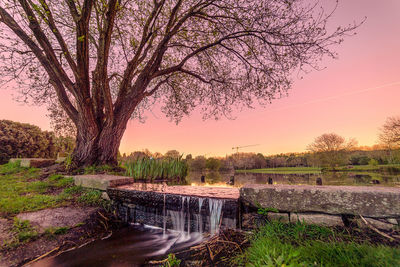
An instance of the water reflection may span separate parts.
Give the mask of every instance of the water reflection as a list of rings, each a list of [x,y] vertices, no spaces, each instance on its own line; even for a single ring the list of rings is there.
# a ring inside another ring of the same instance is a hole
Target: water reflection
[[[196,172],[191,172],[186,179],[189,184],[196,185],[225,186],[229,186],[240,187],[246,184],[287,184],[298,185],[302,184],[311,185],[360,185],[383,186],[396,186],[400,187],[400,175],[376,173],[370,172],[338,172],[314,173],[306,174],[302,173],[298,174],[270,173],[245,173],[223,172],[210,172],[205,175],[205,183],[200,180],[204,173]],[[232,176],[234,176],[234,183],[232,183]]]

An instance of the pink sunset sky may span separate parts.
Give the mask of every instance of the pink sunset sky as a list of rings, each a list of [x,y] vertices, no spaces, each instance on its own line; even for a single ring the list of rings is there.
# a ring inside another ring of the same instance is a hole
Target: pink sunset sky
[[[305,74],[303,80],[296,76],[288,97],[277,100],[265,107],[260,107],[235,113],[235,121],[224,118],[217,121],[209,120],[203,121],[197,109],[190,117],[185,117],[179,125],[169,121],[157,107],[146,114],[148,120],[143,124],[137,121],[130,121],[120,147],[121,154],[147,148],[151,151],[164,153],[168,150],[175,149],[185,154],[215,156],[222,156],[233,153],[232,147],[259,144],[258,146],[243,148],[240,152],[260,152],[266,155],[280,153],[305,151],[307,144],[311,143],[315,137],[324,133],[334,132],[347,138],[356,138],[360,145],[372,145],[377,143],[378,130],[388,116],[400,115],[400,0],[341,0],[330,25],[344,25],[367,18],[365,22],[357,31],[357,35],[346,39],[344,43],[334,49],[340,54],[337,60],[327,59],[320,64],[327,69]],[[29,123],[37,125],[43,129],[50,130],[50,124],[45,107],[23,105],[13,100],[14,91],[2,88],[0,103],[0,118]],[[334,2],[326,0],[321,3]]]

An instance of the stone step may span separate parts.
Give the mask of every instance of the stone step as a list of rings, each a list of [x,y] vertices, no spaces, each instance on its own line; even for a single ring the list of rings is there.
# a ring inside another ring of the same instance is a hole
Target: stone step
[[[36,158],[12,158],[8,161],[11,163],[14,163],[19,161],[21,167],[26,167],[41,168],[50,166],[54,164],[55,164],[55,159]]]

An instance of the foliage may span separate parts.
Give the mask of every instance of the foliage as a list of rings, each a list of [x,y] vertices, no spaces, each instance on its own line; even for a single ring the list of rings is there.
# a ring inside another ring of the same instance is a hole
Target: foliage
[[[70,229],[68,226],[64,226],[62,227],[54,227],[46,228],[44,232],[44,235],[51,239],[58,235],[63,235],[67,233]]]
[[[379,164],[377,160],[373,159],[371,159],[368,161],[368,165],[375,166],[377,166]]]
[[[313,225],[307,225],[302,223],[290,224],[286,224],[279,222],[269,222],[256,233],[251,241],[251,245],[242,255],[237,258],[238,265],[255,266],[396,266],[400,264],[400,249],[387,247],[382,245],[377,246],[367,243],[360,244],[352,242],[350,238],[344,233],[335,231],[324,227]]]
[[[40,127],[24,123],[20,123],[7,120],[0,120],[0,164],[6,163],[11,158],[33,157],[50,158],[54,158],[57,150],[55,142],[56,140],[54,134],[46,131],[41,131]]]
[[[218,171],[220,169],[221,165],[221,161],[215,158],[211,158],[213,157],[206,159],[206,163],[205,167],[210,170],[214,171]]]
[[[178,1],[164,1],[110,0],[105,2],[85,0],[77,1],[3,0],[0,6],[0,37],[4,44],[0,48],[0,55],[4,64],[0,64],[0,72],[5,80],[15,79],[24,97],[38,104],[49,102],[59,103],[63,110],[76,127],[77,143],[74,159],[79,165],[116,163],[117,149],[128,121],[131,117],[142,118],[142,113],[155,103],[163,103],[162,111],[173,120],[178,121],[197,106],[201,106],[205,118],[227,116],[238,107],[251,107],[253,101],[265,104],[284,95],[290,89],[292,73],[317,68],[321,58],[337,56],[331,49],[357,28],[357,23],[341,27],[326,27],[334,10],[325,11],[318,2],[314,5],[300,0],[286,1],[253,0],[249,1],[200,0]],[[60,114],[53,112],[51,118]],[[81,153],[90,149],[92,153]]]
[[[64,177],[58,174],[52,175],[45,179],[40,179],[40,174],[39,169],[31,168],[22,168],[18,163],[8,163],[0,166],[0,216],[9,216],[23,212],[33,211],[60,206],[77,201],[83,204],[94,205],[99,202],[101,193],[92,191],[78,186],[73,186],[73,179],[69,177]]]
[[[36,238],[38,235],[37,231],[33,228],[28,220],[21,220],[16,217],[15,217],[13,222],[12,231],[17,234],[17,239],[18,243],[24,243]]]
[[[102,197],[102,193],[100,190],[90,189],[85,189],[82,194],[77,198],[78,202],[80,202],[87,205],[93,206],[97,206],[101,204],[103,200],[102,201],[101,195]]]
[[[274,208],[268,208],[270,207],[265,208],[259,207],[257,211],[258,214],[263,216],[267,217],[269,212],[278,213],[279,211],[278,209]]]
[[[261,169],[241,170],[237,170],[237,172],[242,172],[261,173],[319,173],[321,172],[321,168],[319,167],[281,167],[277,168],[269,168]]]
[[[190,161],[190,170],[197,171],[201,171],[205,169],[206,167],[206,161],[207,161],[205,157],[203,156],[196,156],[195,158]]]
[[[135,179],[143,179],[152,181],[156,179],[176,180],[177,179],[183,181],[187,175],[188,171],[188,167],[186,162],[183,160],[181,155],[179,158],[171,158],[157,159],[145,157],[141,158],[125,163],[125,166],[127,175],[132,177]]]
[[[386,121],[380,130],[379,137],[380,141],[384,144],[390,149],[397,148],[400,146],[400,118],[398,115],[397,117],[393,116],[394,117],[388,117]]]
[[[175,254],[171,253],[169,254],[168,255],[167,262],[162,266],[167,267],[179,267],[181,263],[181,260],[177,258],[176,258]]]
[[[356,139],[350,139],[346,142],[345,138],[334,133],[321,134],[322,135],[315,138],[314,142],[308,145],[307,150],[309,150],[317,156],[319,160],[320,166],[328,166],[333,167],[343,165],[347,163],[346,152],[354,149],[357,143]]]

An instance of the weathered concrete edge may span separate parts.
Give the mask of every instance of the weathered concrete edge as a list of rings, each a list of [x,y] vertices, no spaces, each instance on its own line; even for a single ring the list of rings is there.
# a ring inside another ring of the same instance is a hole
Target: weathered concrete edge
[[[273,208],[283,212],[306,213],[318,213],[334,215],[360,215],[373,218],[400,218],[400,188],[367,187],[349,186],[331,186],[327,187],[319,186],[275,185],[252,185],[243,186],[240,190],[240,198],[243,203],[254,207]]]
[[[120,176],[100,175],[74,175],[76,176],[71,176],[74,180],[75,185],[76,185],[88,188],[97,189],[102,191],[106,191],[109,188],[128,184],[133,183],[133,178],[124,176]]]

